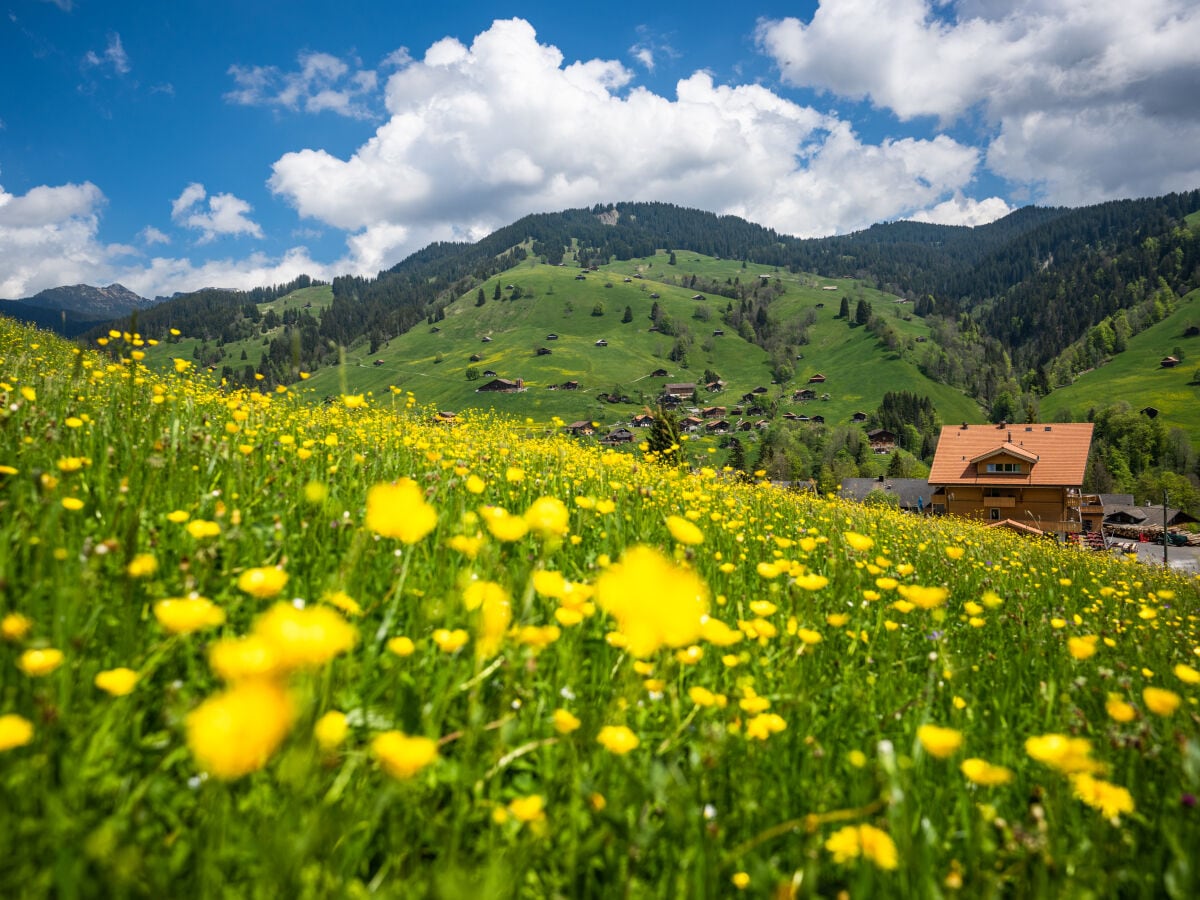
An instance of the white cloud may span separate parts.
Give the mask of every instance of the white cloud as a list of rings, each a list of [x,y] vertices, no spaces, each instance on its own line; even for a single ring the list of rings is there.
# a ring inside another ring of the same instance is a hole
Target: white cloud
[[[1014,211],[1013,207],[999,197],[991,197],[981,201],[958,195],[928,209],[919,211],[906,217],[912,221],[949,225],[974,226],[984,225],[1003,217]]]
[[[853,99],[866,99],[905,120],[932,115],[945,125],[978,109],[996,136],[986,155],[991,168],[1053,203],[1087,203],[1120,196],[1153,194],[1195,186],[1197,165],[1193,148],[1200,137],[1200,55],[1200,7],[1190,0],[1093,0],[1085,3],[1074,0],[822,0],[809,23],[793,18],[760,22],[757,34],[760,47],[775,61],[785,82]]]
[[[631,85],[633,74],[618,61],[592,59],[566,64],[557,47],[540,44],[527,21],[497,21],[468,46],[452,38],[442,39],[386,81],[387,121],[347,160],[317,148],[287,153],[274,164],[269,186],[303,215],[351,232],[349,265],[369,273],[442,235],[485,232],[529,213],[622,199],[659,200],[738,214],[795,235],[818,235],[851,229],[929,208],[967,188],[981,159],[978,151],[945,137],[864,143],[844,121],[789,101],[758,85],[724,86],[700,71],[678,82],[674,100]]]
[[[145,245],[150,246],[157,244],[169,244],[171,241],[170,237],[159,229],[152,226],[147,226],[138,235]]]
[[[102,55],[90,50],[85,55],[83,61],[84,68],[96,68],[110,66],[114,73],[121,75],[127,74],[131,69],[131,65],[122,44],[119,34],[111,32],[108,36],[108,43]]]
[[[179,223],[202,232],[200,243],[206,243],[222,235],[248,235],[259,238],[264,236],[261,227],[246,216],[253,209],[249,203],[231,194],[225,193],[208,196],[204,186],[198,183],[190,183],[172,203],[172,219]],[[207,212],[201,211],[206,197],[208,202]]]
[[[237,88],[225,94],[225,100],[239,105],[276,107],[309,113],[332,112],[350,118],[368,119],[376,116],[371,103],[378,91],[378,79],[375,71],[361,68],[357,62],[352,65],[330,54],[306,51],[298,55],[299,70],[286,73],[273,66],[231,66],[228,71],[237,84]],[[384,60],[385,65],[402,65],[406,59],[406,51],[398,50]]]
[[[0,190],[0,298],[19,299],[51,287],[79,283],[102,284],[120,282],[141,295],[151,297],[213,286],[247,289],[261,285],[286,282],[303,273],[325,281],[346,270],[340,262],[330,266],[314,261],[304,247],[295,247],[276,258],[258,252],[245,257],[211,260],[197,264],[188,259],[157,257],[145,262],[134,247],[121,244],[103,244],[99,239],[99,211],[106,201],[101,190],[91,183],[35,187],[20,197]],[[140,236],[145,243],[154,244],[166,238],[158,229],[145,228]]]

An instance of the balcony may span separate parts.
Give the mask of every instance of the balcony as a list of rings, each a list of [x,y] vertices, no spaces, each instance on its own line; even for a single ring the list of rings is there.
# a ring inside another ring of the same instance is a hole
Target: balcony
[[[1016,498],[1011,496],[997,496],[993,497],[983,497],[983,503],[985,508],[1014,508],[1016,505]]]

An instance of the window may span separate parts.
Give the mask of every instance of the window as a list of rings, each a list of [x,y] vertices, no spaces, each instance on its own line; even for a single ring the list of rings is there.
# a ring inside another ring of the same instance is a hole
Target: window
[[[999,520],[1000,516],[1000,510],[997,508],[991,508],[989,512],[990,512],[990,518],[993,520]]]
[[[1022,472],[1020,463],[988,463],[986,471],[989,473],[1018,473]]]

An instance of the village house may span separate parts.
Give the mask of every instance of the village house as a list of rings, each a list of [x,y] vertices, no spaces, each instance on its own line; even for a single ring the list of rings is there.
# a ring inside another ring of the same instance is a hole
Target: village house
[[[839,495],[844,498],[862,502],[873,493],[894,497],[898,508],[902,510],[917,513],[926,513],[930,511],[930,501],[933,490],[925,479],[878,476],[877,478],[842,478]]]
[[[718,379],[718,380],[710,382],[705,385],[705,390],[710,393],[718,393],[723,391],[726,385],[726,381]]]
[[[552,351],[548,348],[544,347],[539,347],[536,351],[536,356],[544,356],[551,355]]]
[[[928,480],[934,491],[930,499],[935,512],[979,519],[1030,533],[1052,533],[1063,536],[1082,530],[1081,491],[1094,426],[1090,423],[1064,423],[1049,425],[964,425],[943,427]]]
[[[494,370],[489,369],[482,372],[483,376],[488,378],[492,378],[496,377],[498,373]]]
[[[867,437],[873,453],[880,454],[887,454],[893,452],[896,447],[896,435],[889,430],[880,428],[872,430],[867,432]]]
[[[1179,365],[1180,361],[1179,359],[1173,356],[1166,356],[1161,360],[1160,365],[1163,368],[1173,368]]]
[[[813,375],[808,379],[808,383],[824,383],[826,380],[826,375],[819,373]]]
[[[815,390],[806,388],[807,389],[795,390],[792,396],[793,401],[802,402],[816,400],[817,394]]]
[[[650,373],[650,377],[668,377],[669,375],[668,370],[661,368],[659,368]]]
[[[492,392],[513,393],[522,392],[526,389],[522,379],[518,379],[514,381],[500,378],[495,378],[476,389],[476,392]]]
[[[595,342],[594,346],[601,347],[608,347],[608,342],[604,339],[600,339]]]
[[[853,423],[858,423],[865,422],[868,417],[866,413],[861,411],[857,411],[852,414],[850,421]]]
[[[578,436],[589,436],[595,433],[594,427],[590,421],[577,421],[565,426],[567,431],[572,434]]]
[[[696,392],[696,383],[669,383],[664,385],[663,390],[663,397],[681,400],[690,399]]]
[[[713,406],[702,409],[701,414],[702,418],[720,418],[725,416],[726,412],[726,408],[723,406]]]
[[[728,432],[730,428],[729,423],[723,419],[719,419],[719,420],[707,423],[705,427],[707,432],[711,434],[724,434]]]
[[[696,432],[703,424],[703,420],[694,416],[688,416],[680,421],[679,424],[681,431],[690,432]]]
[[[622,427],[611,432],[601,439],[601,443],[612,444],[631,443],[634,437],[633,433],[627,428]]]
[[[643,428],[652,427],[654,420],[653,416],[649,414],[640,414],[634,416],[631,421],[631,423],[634,427]]]

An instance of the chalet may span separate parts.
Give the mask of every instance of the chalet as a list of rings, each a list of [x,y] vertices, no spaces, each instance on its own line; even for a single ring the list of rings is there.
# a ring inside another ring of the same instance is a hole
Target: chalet
[[[766,419],[759,419],[753,423],[755,429],[762,430],[768,429],[770,425],[770,421]]]
[[[633,277],[637,279],[643,279],[644,277],[640,272],[639,273],[635,273]]]
[[[434,418],[436,422],[444,424],[453,422],[456,418],[456,413],[449,411],[439,411]]]
[[[1148,406],[1140,410],[1140,414],[1145,416],[1148,418],[1153,419],[1157,417],[1159,413],[1158,409],[1152,406]]]
[[[376,367],[384,365],[384,360],[380,359],[376,359],[373,364]]]
[[[556,333],[550,333],[545,336],[546,341],[553,341],[559,339],[559,335]]]
[[[817,395],[815,390],[806,388],[794,392],[791,400],[801,402],[815,400]]]
[[[580,273],[575,276],[575,280],[582,281],[586,281],[586,276],[582,273]]]
[[[819,302],[815,304],[816,308],[821,309],[822,309],[826,306],[823,302]]]
[[[764,386],[757,386],[752,390],[752,394],[760,395],[768,393],[768,388]]]
[[[571,391],[578,390],[580,385],[578,381],[572,380],[559,385],[559,390]]]
[[[810,418],[810,423],[817,424],[825,424],[825,419],[823,415],[815,415]]]
[[[608,342],[604,339],[600,339],[595,342],[594,346],[599,347],[608,347]]]
[[[488,343],[493,341],[493,339],[489,336],[485,336],[481,339],[483,343]]]
[[[873,493],[881,493],[889,497],[895,497],[899,509],[917,513],[930,513],[930,500],[933,490],[925,479],[907,478],[892,478],[880,476],[876,478],[842,478],[839,495],[846,499],[862,502]]]
[[[789,421],[799,421],[802,417],[793,412],[788,411],[788,412],[783,413],[782,418]]]
[[[651,297],[649,298],[656,300],[660,298],[660,295],[656,292],[652,292],[649,296]]]
[[[751,431],[753,427],[753,423],[748,420],[743,420],[736,426],[737,430],[744,431]]]
[[[522,379],[518,379],[514,381],[500,378],[494,378],[494,379],[477,388],[475,392],[492,392],[513,393],[522,392],[526,389]]]
[[[679,422],[681,431],[690,432],[696,432],[703,424],[703,420],[694,416],[688,416]]]
[[[826,376],[820,373],[818,373],[813,375],[808,379],[808,383],[824,383],[826,380]]]
[[[838,290],[838,286],[834,285],[826,285],[822,287],[822,290],[827,291],[834,291]]]
[[[539,347],[536,351],[536,356],[544,356],[551,355],[552,351],[546,347]]]
[[[795,420],[799,422],[806,423],[811,422],[811,417],[804,415],[796,416]]]
[[[726,381],[719,379],[715,381],[705,384],[705,390],[710,393],[715,393],[722,392],[726,385]]]
[[[854,423],[858,423],[865,422],[868,417],[866,413],[859,411],[857,411],[852,414],[850,421]]]
[[[1163,368],[1173,368],[1179,365],[1180,360],[1173,356],[1166,356],[1160,362],[1160,366]]]
[[[595,431],[593,424],[589,421],[577,421],[565,426],[566,430],[570,433],[577,436],[587,436],[594,435]]]
[[[484,377],[493,378],[497,376],[498,372],[488,369],[490,370],[486,370],[482,373]]]
[[[623,279],[623,283],[631,283],[632,279],[630,277],[626,277]]]
[[[702,418],[721,418],[725,416],[726,412],[726,408],[723,406],[713,406],[702,409],[701,414]]]
[[[730,426],[729,422],[723,419],[707,423],[705,427],[707,433],[712,434],[725,434],[730,430]]]
[[[729,409],[729,415],[736,416],[741,416],[743,413],[743,408],[739,406],[735,406]]]
[[[724,336],[725,332],[723,331],[725,330],[717,329],[712,331],[712,336]]]
[[[601,439],[601,443],[611,444],[632,443],[634,436],[629,429],[621,427],[611,432]]]
[[[663,386],[663,397],[673,397],[677,399],[690,399],[696,392],[696,383],[668,383]]]
[[[1184,332],[1184,337],[1193,337],[1200,336],[1200,325],[1189,325]]]
[[[748,392],[740,397],[740,401],[746,403],[752,403],[756,401],[756,396],[752,392]]]
[[[669,377],[669,374],[667,370],[662,368],[659,368],[650,373],[650,377]]]
[[[479,354],[472,354],[469,358],[469,362],[477,362],[481,361],[483,357]]]
[[[441,329],[437,326],[433,326],[430,330],[430,333],[440,333]]]
[[[697,293],[690,298],[694,301],[702,301],[706,299],[704,295]]]
[[[1012,522],[1018,531],[1064,535],[1082,531],[1081,490],[1094,427],[1091,423],[1016,426],[968,425],[943,427],[928,480],[934,490],[931,499],[933,511],[998,523]]]
[[[643,428],[653,427],[654,417],[649,414],[640,414],[634,416],[631,421],[631,423],[634,427]]]
[[[867,437],[873,452],[877,454],[887,454],[893,452],[896,447],[896,435],[889,430],[880,428],[872,430],[867,432]]]

